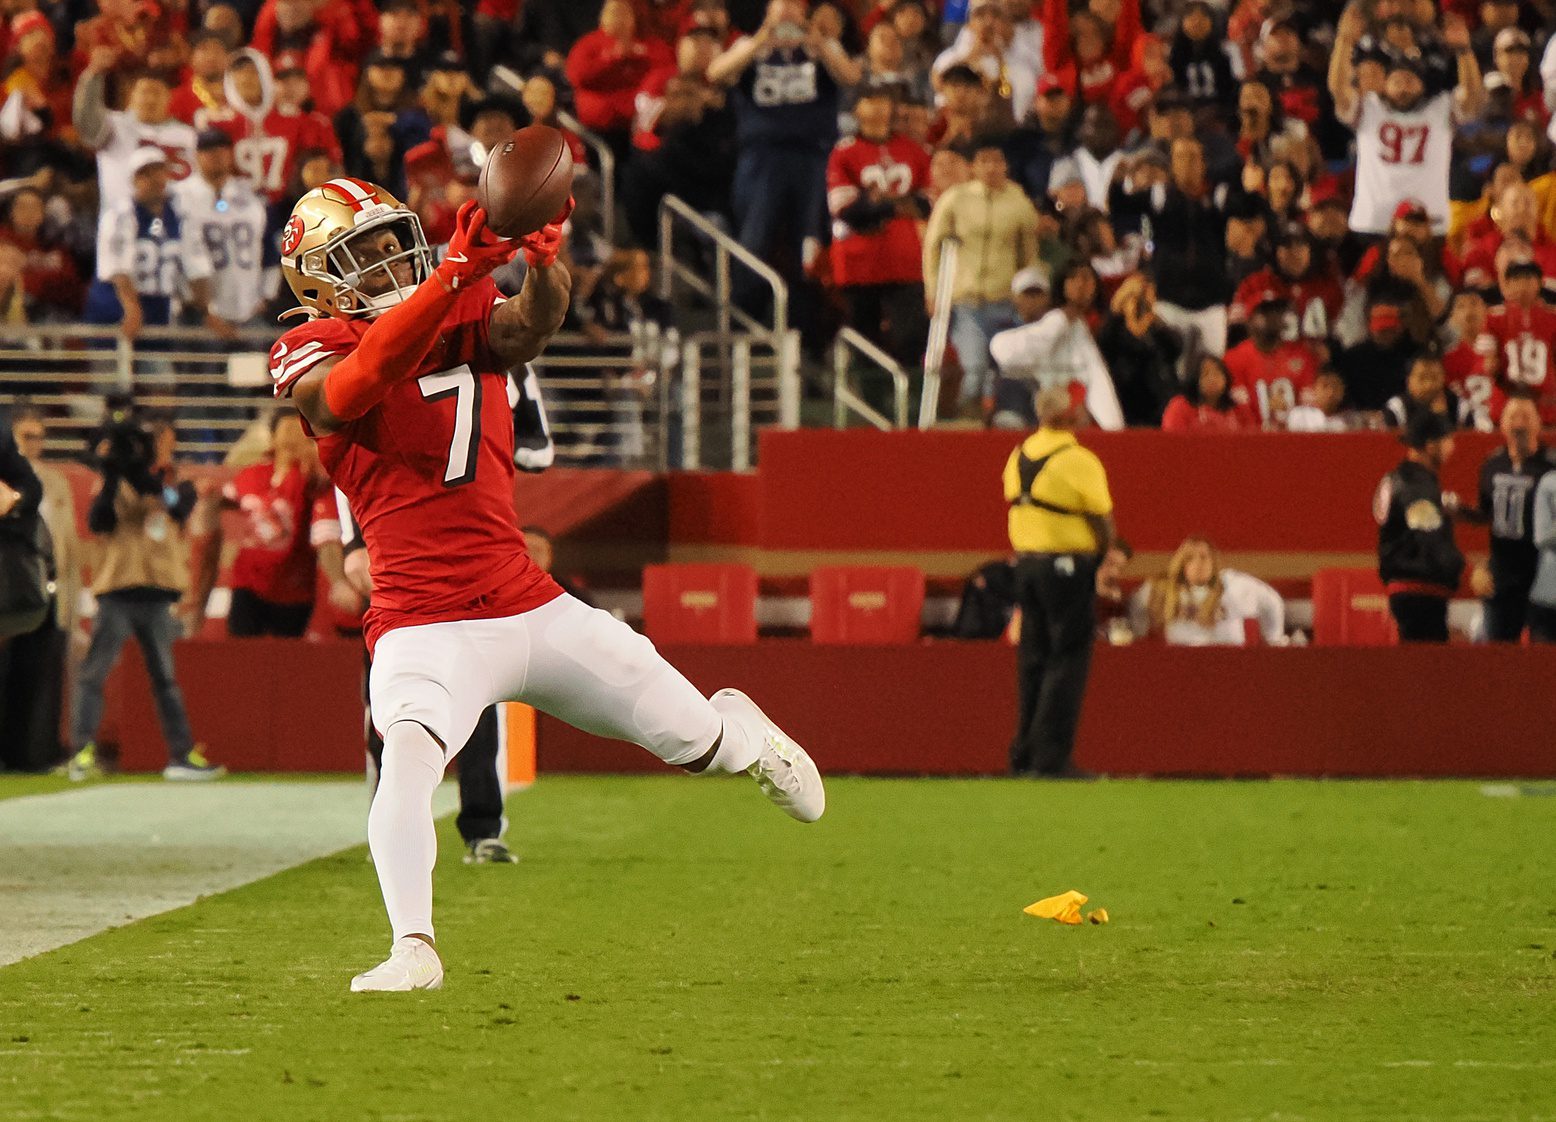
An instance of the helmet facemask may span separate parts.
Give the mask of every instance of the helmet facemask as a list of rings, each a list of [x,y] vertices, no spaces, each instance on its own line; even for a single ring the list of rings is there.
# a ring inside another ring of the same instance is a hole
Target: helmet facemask
[[[301,270],[311,278],[334,289],[336,307],[342,315],[355,318],[371,318],[400,303],[432,273],[432,254],[416,213],[396,209],[341,232],[322,247],[302,255]],[[373,243],[386,231],[393,233],[400,249],[380,256],[381,248]],[[411,281],[403,285],[395,275],[394,267],[404,261],[411,266]]]

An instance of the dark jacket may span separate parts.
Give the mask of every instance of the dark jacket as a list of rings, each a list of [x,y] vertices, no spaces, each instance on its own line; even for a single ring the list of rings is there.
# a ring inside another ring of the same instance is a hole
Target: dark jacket
[[[1158,320],[1140,338],[1130,331],[1122,315],[1112,314],[1104,323],[1097,337],[1097,345],[1111,374],[1126,424],[1133,427],[1159,427],[1167,403],[1179,392],[1180,386],[1175,369],[1182,346],[1176,333]]]
[[[1226,207],[1231,193],[1225,185],[1212,186],[1203,196],[1191,197],[1172,185],[1158,185],[1145,192],[1114,194],[1114,218],[1127,224],[1133,215],[1141,216],[1141,228],[1154,247],[1148,270],[1162,300],[1193,312],[1228,303],[1234,291],[1226,266]]]
[[[1379,525],[1378,545],[1379,575],[1390,591],[1450,595],[1459,585],[1465,563],[1454,537],[1452,517],[1443,506],[1441,484],[1437,474],[1425,466],[1407,459],[1382,480],[1375,498],[1374,513]]]
[[[1541,447],[1515,470],[1505,447],[1488,456],[1482,467],[1479,480],[1478,509],[1474,514],[1474,521],[1488,523],[1490,527],[1490,568],[1497,589],[1527,589],[1533,584],[1539,560],[1539,552],[1533,541],[1535,493],[1541,478],[1548,472],[1556,469],[1556,463],[1548,449]]]

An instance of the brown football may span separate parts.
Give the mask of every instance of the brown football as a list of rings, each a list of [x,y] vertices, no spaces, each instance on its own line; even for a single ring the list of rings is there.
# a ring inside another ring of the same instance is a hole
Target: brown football
[[[477,186],[477,202],[486,211],[488,228],[503,237],[519,237],[535,232],[561,213],[572,190],[574,164],[570,149],[563,134],[554,128],[537,125],[518,130],[505,142],[490,153],[482,169]]]

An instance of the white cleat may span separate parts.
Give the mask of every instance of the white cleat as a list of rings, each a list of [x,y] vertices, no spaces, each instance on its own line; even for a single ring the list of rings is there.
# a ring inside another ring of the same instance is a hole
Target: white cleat
[[[726,688],[718,691],[711,700],[716,709],[741,716],[747,728],[757,727],[763,731],[763,744],[756,762],[747,770],[770,801],[792,817],[803,822],[814,822],[823,815],[825,808],[825,791],[818,769],[807,753],[764,714],[748,696],[738,690]]]
[[[372,969],[353,978],[350,984],[350,992],[403,992],[440,989],[443,983],[444,973],[440,959],[435,949],[421,938],[405,937],[394,942],[388,959]]]

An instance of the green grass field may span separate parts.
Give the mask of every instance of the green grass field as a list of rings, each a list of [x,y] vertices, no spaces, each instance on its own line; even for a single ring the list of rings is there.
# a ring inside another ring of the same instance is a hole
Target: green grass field
[[[827,818],[812,828],[788,822],[739,781],[664,779],[549,779],[513,801],[510,839],[525,859],[518,867],[463,867],[446,821],[437,913],[448,987],[434,994],[350,996],[347,979],[380,958],[388,941],[372,872],[360,848],[0,970],[0,1119],[980,1119],[1277,1118],[1506,1119],[1556,1116],[1556,887],[1550,867],[1556,798],[1486,798],[1476,784],[833,781]],[[1071,928],[1021,915],[1026,903],[1074,887],[1111,912],[1110,926]]]

